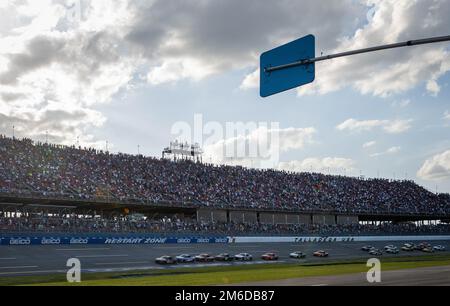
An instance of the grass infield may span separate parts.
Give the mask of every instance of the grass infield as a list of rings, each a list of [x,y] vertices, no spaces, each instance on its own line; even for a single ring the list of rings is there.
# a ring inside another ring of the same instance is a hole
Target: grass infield
[[[175,269],[112,273],[83,273],[82,278],[82,283],[76,284],[67,283],[64,275],[33,276],[0,278],[0,285],[12,286],[16,285],[61,286],[195,286],[236,284],[246,282],[252,282],[318,276],[325,276],[367,272],[366,261],[360,260],[349,260],[336,262],[293,264],[274,264],[233,266]],[[445,266],[450,265],[450,255],[430,255],[414,257],[398,257],[381,259],[382,265],[382,270],[397,270],[436,266]]]

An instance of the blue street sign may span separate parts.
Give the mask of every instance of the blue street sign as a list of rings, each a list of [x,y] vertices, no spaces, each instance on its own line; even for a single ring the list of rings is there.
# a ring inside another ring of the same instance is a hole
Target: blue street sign
[[[315,78],[315,62],[267,72],[267,68],[280,66],[304,60],[315,58],[315,38],[312,34],[266,52],[261,55],[260,62],[260,93],[261,97],[266,97],[313,82]]]

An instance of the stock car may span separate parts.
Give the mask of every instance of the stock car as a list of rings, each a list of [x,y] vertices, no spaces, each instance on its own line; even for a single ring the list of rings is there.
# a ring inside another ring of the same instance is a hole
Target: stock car
[[[279,259],[278,255],[274,253],[266,253],[261,256],[262,259],[268,261],[275,261]]]
[[[162,256],[160,257],[155,259],[155,263],[159,264],[164,265],[176,264],[177,262],[177,261],[174,257],[170,256]]]
[[[384,250],[387,251],[389,249],[393,249],[397,248],[393,245],[388,245],[384,247]]]
[[[377,249],[371,249],[373,250],[369,251],[369,254],[375,256],[380,256],[384,254],[379,250]]]
[[[438,246],[434,246],[433,249],[436,251],[445,251],[446,249],[445,247],[441,245],[436,245]]]
[[[360,249],[363,251],[366,251],[367,252],[373,249],[375,247],[369,246],[364,246]]]
[[[306,254],[302,253],[304,252],[298,251],[296,252],[294,252],[289,255],[290,258],[298,259],[302,259],[306,257]]]
[[[401,248],[403,252],[404,251],[411,252],[415,250],[415,249],[414,245],[410,244],[406,244]]]
[[[313,253],[314,258],[315,257],[328,257],[329,255],[330,254],[322,250],[320,250]]]
[[[191,255],[187,254],[183,254],[176,257],[177,262],[182,263],[190,263],[195,261],[195,258]]]
[[[226,253],[222,253],[222,254],[217,255],[215,258],[216,261],[220,261],[224,262],[233,261],[234,259],[230,254]]]
[[[213,262],[215,259],[216,258],[208,254],[200,254],[194,257],[194,258],[196,262]]]
[[[426,248],[431,248],[431,245],[430,244],[426,242],[424,242],[420,243],[421,244],[415,246],[414,248],[415,250],[419,250],[421,251]]]
[[[235,254],[234,259],[237,261],[251,261],[253,260],[253,256],[251,254],[245,253],[240,253],[236,255]]]
[[[399,253],[399,249],[396,247],[392,248],[389,248],[385,250],[386,253],[393,254],[397,254]]]
[[[434,249],[430,246],[428,246],[423,248],[422,247],[421,251],[427,253],[434,253]]]

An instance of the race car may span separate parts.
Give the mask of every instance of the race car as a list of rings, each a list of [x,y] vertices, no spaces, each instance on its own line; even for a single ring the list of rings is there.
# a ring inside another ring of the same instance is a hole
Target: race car
[[[160,257],[155,259],[155,263],[163,265],[174,264],[178,263],[177,262],[176,259],[171,256],[162,256]]]
[[[178,256],[177,255],[176,259],[178,263],[190,263],[195,261],[195,258],[191,255],[187,254],[183,254]]]
[[[298,259],[302,259],[306,257],[306,254],[302,253],[304,252],[298,251],[296,252],[294,252],[289,255],[290,258]]]
[[[428,243],[425,242],[421,243],[413,248],[416,250],[420,250],[421,251],[426,248],[431,248],[431,245]]]
[[[320,250],[315,252],[314,251],[313,256],[318,257],[328,257],[329,255],[328,253],[322,250]]]
[[[415,250],[415,246],[411,244],[405,244],[401,249],[402,251],[411,252]]]
[[[385,250],[386,253],[393,254],[398,254],[399,252],[398,248],[396,247],[392,248],[389,248]]]
[[[242,253],[235,255],[234,258],[236,261],[251,261],[253,260],[253,256],[247,253]]]
[[[388,245],[384,247],[384,250],[392,249],[397,248],[393,245]]]
[[[279,259],[277,258],[279,258],[277,254],[273,253],[266,253],[261,256],[262,259],[268,261],[275,261]]]
[[[366,251],[367,252],[374,248],[375,247],[369,246],[363,246],[361,249],[362,251]]]
[[[225,262],[232,261],[235,259],[232,256],[227,253],[224,253],[217,255],[215,258],[216,261],[220,261]]]
[[[431,247],[425,247],[420,251],[427,253],[434,253],[434,249]]]
[[[436,245],[438,246],[434,246],[433,249],[436,251],[445,251],[446,249],[445,247],[441,245]]]
[[[208,254],[200,254],[194,257],[194,258],[196,262],[211,262],[215,260],[216,259],[212,256]]]
[[[380,256],[384,254],[379,250],[377,249],[371,249],[373,250],[369,251],[369,254],[375,256]]]

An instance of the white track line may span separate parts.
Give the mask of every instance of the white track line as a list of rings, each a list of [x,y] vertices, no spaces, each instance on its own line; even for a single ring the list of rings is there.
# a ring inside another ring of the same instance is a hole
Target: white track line
[[[109,263],[93,263],[96,265],[119,265],[136,264],[148,264],[148,262],[144,261],[140,261],[142,262],[125,262]]]
[[[50,273],[64,273],[68,271],[56,270],[39,270],[37,271],[24,271],[6,272],[0,272],[0,275],[16,275],[29,274],[33,274]]]
[[[25,269],[34,268],[38,268],[38,266],[14,266],[10,267],[0,267],[0,270],[13,269]]]
[[[176,250],[181,249],[194,249],[197,247],[178,247],[174,246],[172,247],[157,247],[157,249],[178,249]]]
[[[126,254],[124,255],[83,255],[73,256],[76,258],[100,258],[117,257],[126,257],[130,256]]]
[[[110,250],[110,248],[85,248],[71,249],[67,249],[64,248],[60,249],[56,249],[56,251],[89,251],[106,250]]]

